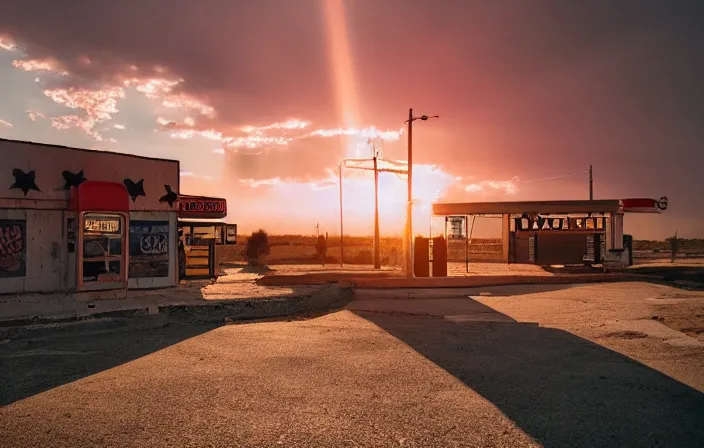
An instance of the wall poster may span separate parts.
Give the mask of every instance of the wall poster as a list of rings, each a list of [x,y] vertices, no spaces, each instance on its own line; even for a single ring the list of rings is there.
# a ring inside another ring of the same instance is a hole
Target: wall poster
[[[169,221],[130,221],[129,230],[129,278],[169,277]]]
[[[0,220],[0,278],[5,278],[26,277],[26,220]]]

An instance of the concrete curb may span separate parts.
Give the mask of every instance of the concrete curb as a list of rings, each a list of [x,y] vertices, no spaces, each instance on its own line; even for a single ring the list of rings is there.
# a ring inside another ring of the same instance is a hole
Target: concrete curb
[[[103,301],[97,301],[92,308],[86,303],[72,310],[32,317],[25,316],[6,319],[0,319],[0,327],[9,327],[67,322],[105,318],[126,318],[161,314],[177,317],[187,317],[191,320],[201,322],[223,322],[226,318],[232,320],[253,320],[327,311],[334,308],[344,306],[353,296],[350,288],[341,288],[336,284],[331,284],[309,293],[289,296],[253,299],[187,300],[165,302],[149,297],[138,299],[124,299],[110,303]]]
[[[611,282],[644,281],[658,280],[659,277],[631,274],[569,274],[571,275],[549,276],[489,276],[416,278],[412,279],[400,278],[371,279],[367,278],[350,278],[349,283],[356,289],[376,289],[417,288],[421,289],[438,288],[468,288],[492,286],[560,284],[594,283]]]

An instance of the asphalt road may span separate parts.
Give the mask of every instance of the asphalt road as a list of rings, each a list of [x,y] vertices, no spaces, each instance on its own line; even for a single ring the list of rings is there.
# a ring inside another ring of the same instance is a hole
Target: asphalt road
[[[566,288],[546,291],[472,292],[466,295],[446,290],[428,298],[368,297],[351,303],[346,310],[307,320],[230,325],[219,328],[161,317],[28,331],[0,341],[0,447],[177,446],[413,446],[680,447],[700,446],[704,436],[704,393],[627,355],[629,347],[616,351],[594,337],[559,328],[560,323],[537,325],[540,319],[525,319],[508,303],[522,296],[526,301],[587,296]],[[630,341],[646,345],[657,338],[648,336]]]

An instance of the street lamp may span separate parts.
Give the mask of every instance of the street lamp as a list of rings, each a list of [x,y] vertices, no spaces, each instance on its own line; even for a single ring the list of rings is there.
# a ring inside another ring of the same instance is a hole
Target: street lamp
[[[438,115],[431,116],[425,115],[414,117],[412,107],[409,111],[409,118],[405,122],[408,126],[408,169],[407,167],[408,181],[407,226],[406,230],[407,234],[406,245],[406,270],[407,278],[414,278],[413,265],[413,250],[412,219],[412,214],[413,210],[412,205],[412,167],[413,163],[412,158],[412,123],[417,120],[426,121],[432,118],[439,118]]]

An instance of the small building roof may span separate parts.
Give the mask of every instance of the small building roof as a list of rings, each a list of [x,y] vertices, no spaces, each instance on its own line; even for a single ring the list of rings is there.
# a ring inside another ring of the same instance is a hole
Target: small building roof
[[[511,202],[450,202],[432,203],[433,214],[438,216],[487,214],[515,214],[530,213],[553,214],[584,213],[596,213],[619,212],[621,205],[621,200],[562,200],[558,201],[533,201]]]
[[[91,153],[98,153],[107,154],[124,157],[128,157],[138,159],[159,161],[176,163],[180,163],[180,161],[175,159],[170,159],[153,157],[127,153],[113,151],[79,148],[62,145],[48,143],[2,138],[0,138],[0,142],[4,142],[27,145],[31,145],[64,149],[73,151],[77,151]]]

